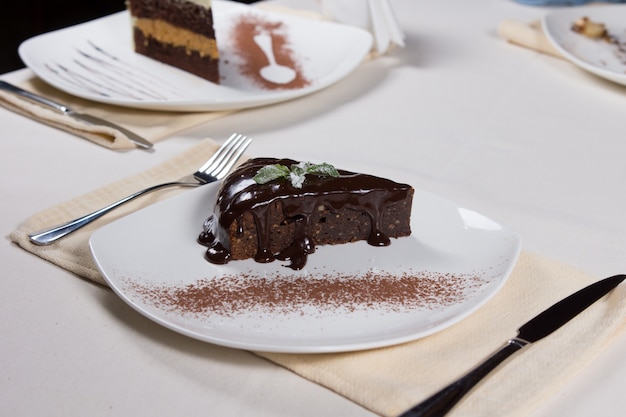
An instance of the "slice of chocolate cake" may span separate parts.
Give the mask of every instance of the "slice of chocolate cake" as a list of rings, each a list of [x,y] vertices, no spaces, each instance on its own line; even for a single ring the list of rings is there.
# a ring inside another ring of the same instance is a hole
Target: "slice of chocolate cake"
[[[231,260],[253,258],[259,262],[270,262],[276,259],[289,261],[291,269],[301,269],[305,266],[308,254],[314,253],[316,245],[339,244],[363,240],[374,246],[386,246],[390,244],[390,239],[410,235],[410,217],[414,190],[411,186],[375,176],[334,169],[329,164],[315,165],[295,161],[290,159],[256,158],[245,162],[225,179],[219,191],[213,214],[205,220],[204,230],[197,240],[207,247],[206,257],[211,263],[224,264]]]
[[[211,0],[127,0],[127,6],[132,18],[133,39],[136,52],[186,71],[215,83],[219,83],[219,56],[213,24],[213,17],[211,5]]]

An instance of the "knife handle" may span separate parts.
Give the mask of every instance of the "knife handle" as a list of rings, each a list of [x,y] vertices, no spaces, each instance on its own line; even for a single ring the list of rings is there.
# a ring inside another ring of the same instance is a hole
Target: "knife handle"
[[[463,397],[467,393],[483,378],[507,358],[528,344],[524,339],[514,338],[509,340],[506,344],[483,362],[464,376],[449,385],[417,405],[401,414],[399,417],[442,417],[456,405]]]
[[[4,81],[0,80],[0,88],[6,91],[16,94],[34,102],[41,104],[50,108],[60,113],[67,113],[71,110],[69,108],[53,101],[30,92],[22,89],[16,86]]]

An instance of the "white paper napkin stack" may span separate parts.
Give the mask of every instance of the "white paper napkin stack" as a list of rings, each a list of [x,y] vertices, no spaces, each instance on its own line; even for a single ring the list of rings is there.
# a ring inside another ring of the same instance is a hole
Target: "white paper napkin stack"
[[[390,50],[394,45],[404,47],[404,35],[398,24],[390,4],[388,0],[321,0],[322,11],[326,18],[365,29],[371,32],[374,38],[374,52],[383,54]]]

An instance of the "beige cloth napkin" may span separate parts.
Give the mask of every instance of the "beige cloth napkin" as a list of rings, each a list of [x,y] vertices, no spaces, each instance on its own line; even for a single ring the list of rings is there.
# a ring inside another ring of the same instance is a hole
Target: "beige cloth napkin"
[[[34,76],[18,84],[19,87],[66,105],[76,111],[85,112],[106,119],[138,134],[151,142],[157,142],[185,129],[190,128],[215,119],[229,113],[224,111],[218,112],[194,112],[188,113],[161,111],[154,111],[114,106],[86,100],[67,94],[47,84],[38,78]],[[46,108],[10,93],[0,90],[0,104],[6,108],[51,126],[61,129],[105,147],[118,150],[136,148],[135,144],[128,139],[126,135],[116,129],[105,126],[97,126],[76,120]]]
[[[547,38],[544,32],[540,21],[535,21],[527,23],[512,19],[506,19],[499,24],[498,31],[499,35],[511,43],[547,54],[562,58],[562,56],[552,45]]]
[[[448,329],[423,339],[397,346],[360,352],[332,354],[280,354],[256,352],[256,354],[326,387],[383,416],[395,416],[464,373],[516,334],[516,329],[527,320],[560,299],[596,280],[589,275],[533,254],[523,253],[506,285],[494,298],[474,314]],[[626,285],[622,285],[553,335],[526,348],[492,374],[453,411],[452,416],[520,416],[529,414],[565,382],[590,363],[615,336],[626,330]],[[50,246],[31,245],[26,234],[96,209],[148,185],[179,178],[193,170],[218,148],[217,143],[207,139],[174,158],[151,169],[36,214],[10,234],[10,239],[26,250],[81,276],[105,285],[90,255],[88,239],[96,228],[147,205],[184,191],[178,190],[162,191],[136,201]]]

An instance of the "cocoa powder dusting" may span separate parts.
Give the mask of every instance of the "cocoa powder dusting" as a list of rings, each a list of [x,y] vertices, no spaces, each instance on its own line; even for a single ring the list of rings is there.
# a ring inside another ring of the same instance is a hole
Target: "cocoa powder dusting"
[[[294,57],[294,53],[289,44],[288,34],[285,25],[280,22],[271,22],[250,14],[240,16],[234,25],[231,35],[235,54],[241,58],[239,68],[242,75],[250,79],[263,88],[268,89],[298,89],[309,85],[310,81],[304,76],[301,66]],[[277,64],[286,66],[296,71],[296,76],[291,82],[283,84],[275,84],[263,78],[260,74],[260,70],[269,64],[267,57],[255,42],[253,37],[263,32],[269,34],[272,39],[273,50],[275,58]]]
[[[362,276],[356,277],[337,274],[328,274],[314,278],[301,276],[259,277],[252,273],[203,279],[189,285],[172,286],[131,283],[129,288],[149,303],[167,311],[176,312],[186,315],[203,316],[218,315],[231,317],[239,313],[248,313],[254,311],[262,313],[297,313],[311,307],[319,311],[333,311],[380,310],[392,312],[400,312],[418,309],[434,309],[463,301],[473,289],[480,287],[485,282],[480,275],[440,273],[427,271],[402,273],[397,275],[369,271]]]

